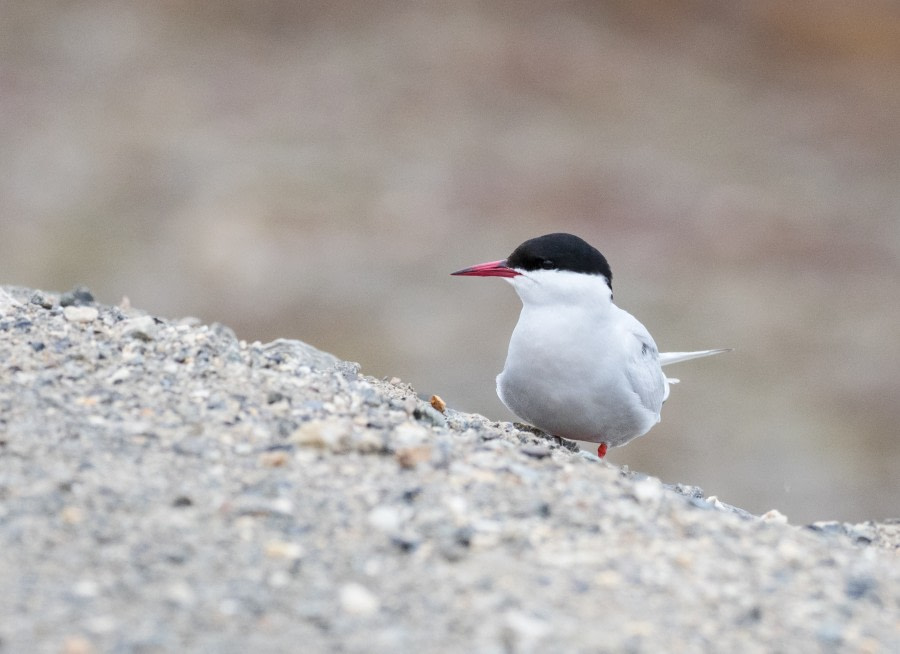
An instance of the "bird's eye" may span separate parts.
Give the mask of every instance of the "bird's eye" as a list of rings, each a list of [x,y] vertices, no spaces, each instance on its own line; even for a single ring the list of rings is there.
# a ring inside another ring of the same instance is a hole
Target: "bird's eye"
[[[556,266],[555,265],[553,261],[548,259],[545,259],[541,261],[541,267],[544,269],[552,269]]]

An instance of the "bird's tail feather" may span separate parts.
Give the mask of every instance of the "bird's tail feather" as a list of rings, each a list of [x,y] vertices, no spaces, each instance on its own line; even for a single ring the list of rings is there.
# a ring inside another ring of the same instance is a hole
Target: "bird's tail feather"
[[[733,348],[724,348],[690,352],[671,352],[659,354],[659,361],[661,366],[665,366],[669,364],[676,363],[693,359],[715,355],[721,353],[733,351]]]

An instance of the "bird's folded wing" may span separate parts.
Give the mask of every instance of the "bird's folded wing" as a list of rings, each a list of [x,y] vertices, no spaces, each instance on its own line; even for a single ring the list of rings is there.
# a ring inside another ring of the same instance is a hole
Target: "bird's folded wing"
[[[669,389],[667,381],[661,370],[657,348],[649,334],[634,333],[635,341],[635,350],[631,362],[626,368],[626,377],[632,389],[639,397],[643,406],[649,410],[658,414],[664,401],[668,397]]]

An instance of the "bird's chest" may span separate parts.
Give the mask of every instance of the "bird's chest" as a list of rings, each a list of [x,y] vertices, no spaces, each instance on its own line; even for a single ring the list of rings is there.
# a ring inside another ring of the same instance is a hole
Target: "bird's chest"
[[[593,383],[613,369],[623,353],[617,335],[607,320],[602,315],[582,314],[546,309],[539,311],[523,312],[512,334],[504,373],[508,378],[530,384]]]

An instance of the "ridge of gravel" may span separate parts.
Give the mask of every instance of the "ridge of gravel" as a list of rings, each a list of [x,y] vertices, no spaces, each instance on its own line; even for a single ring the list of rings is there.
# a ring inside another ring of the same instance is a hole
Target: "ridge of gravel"
[[[380,380],[361,374],[358,367],[296,340],[246,344],[225,326],[153,317],[130,307],[98,305],[85,288],[59,294],[2,286],[0,300],[0,652],[266,652],[303,651],[386,652],[695,651],[900,652],[900,522],[792,526],[776,510],[760,517],[722,503],[690,485],[663,486],[657,479],[618,468],[529,429],[450,409],[440,412],[401,380]]]

